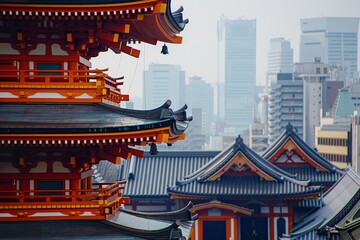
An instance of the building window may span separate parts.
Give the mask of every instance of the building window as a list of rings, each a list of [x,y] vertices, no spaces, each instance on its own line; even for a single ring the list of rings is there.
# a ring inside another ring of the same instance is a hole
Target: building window
[[[318,67],[316,69],[316,74],[320,74],[321,73],[321,69],[322,68]]]
[[[63,185],[62,181],[39,181],[36,189],[41,191],[37,194],[40,195],[60,195],[63,193],[59,192],[50,192],[47,190],[63,190]],[[44,190],[42,193],[41,190]]]
[[[61,63],[37,63],[37,70],[61,70],[62,68]],[[38,75],[61,75],[59,71],[54,71],[56,72],[38,72]]]

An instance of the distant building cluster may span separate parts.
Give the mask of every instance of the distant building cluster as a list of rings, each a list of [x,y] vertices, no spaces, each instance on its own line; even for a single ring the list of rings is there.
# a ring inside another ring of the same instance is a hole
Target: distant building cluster
[[[172,146],[171,150],[220,150],[235,139],[238,134],[242,135],[245,142],[258,153],[262,153],[268,145],[273,143],[290,122],[296,132],[311,146],[329,160],[341,165],[347,165],[351,161],[350,154],[356,162],[358,158],[351,150],[351,145],[356,146],[359,137],[354,130],[357,117],[357,111],[360,105],[360,82],[357,68],[358,36],[358,18],[330,17],[309,18],[300,20],[301,31],[300,36],[299,60],[295,62],[291,42],[281,37],[270,39],[267,57],[266,86],[256,86],[256,40],[256,20],[239,19],[231,20],[223,16],[218,20],[218,80],[216,84],[207,83],[201,76],[187,76],[181,66],[168,64],[151,64],[144,74],[143,109],[149,109],[160,105],[168,99],[172,99],[174,109],[180,108],[186,103],[194,119],[187,132],[187,141]],[[345,92],[348,100],[345,105],[341,100]],[[162,149],[169,149],[165,145]]]

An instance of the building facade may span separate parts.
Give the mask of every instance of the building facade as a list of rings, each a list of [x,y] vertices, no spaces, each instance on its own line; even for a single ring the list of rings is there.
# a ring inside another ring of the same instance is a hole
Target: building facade
[[[193,108],[201,109],[202,115],[203,127],[201,130],[203,135],[206,135],[208,140],[210,132],[211,124],[214,118],[214,101],[213,103],[214,95],[213,88],[209,83],[205,82],[202,78],[197,76],[189,77],[189,82],[186,86],[186,97],[187,103],[189,107],[189,113],[191,114]]]
[[[333,17],[320,17],[318,18],[309,18],[300,20],[301,31],[300,48],[300,62],[312,62],[316,57],[320,57],[324,63],[331,65],[339,65],[343,67],[346,73],[345,75],[349,79],[354,79],[357,75],[358,38],[358,30],[359,18]]]
[[[311,146],[315,146],[315,127],[320,126],[320,120],[325,112],[329,111],[329,107],[327,103],[327,88],[326,81],[330,76],[329,69],[329,65],[320,62],[320,59],[315,59],[315,62],[305,63],[296,63],[294,67],[294,74],[295,79],[303,81],[303,121],[303,126],[304,132],[303,136],[305,141]]]
[[[283,38],[274,38],[270,40],[270,46],[267,55],[267,79],[268,87],[272,82],[276,82],[278,73],[293,73],[293,49],[291,48],[290,41],[286,40]]]
[[[177,65],[167,64],[150,64],[148,70],[144,72],[143,87],[143,105],[144,109],[150,109],[155,108],[163,103],[171,98],[174,108],[181,108],[185,103],[185,72],[181,70],[181,67]]]
[[[224,116],[227,126],[231,128],[235,128],[237,132],[247,129],[249,125],[253,120],[254,114],[256,75],[256,20],[245,20],[241,19],[235,20],[230,20],[225,18],[221,18],[218,25],[220,25],[218,35],[219,50],[223,58],[219,64],[219,68],[224,70],[222,72],[225,76],[219,76],[220,79],[224,79],[224,96],[225,100],[224,105]]]
[[[275,140],[285,129],[290,122],[294,127],[299,135],[299,136],[303,136],[303,81],[293,78],[292,74],[280,73],[277,76],[277,81],[272,83],[270,87],[269,98],[268,123],[268,143],[272,144]]]
[[[327,159],[340,167],[344,167],[351,165],[352,159],[351,151],[352,147],[352,131],[351,120],[355,110],[355,105],[353,102],[348,88],[343,88],[338,90],[338,93],[330,113],[330,116],[326,117],[322,117],[320,126],[316,127],[315,142],[315,146],[319,153]],[[354,141],[356,141],[356,137],[354,134]]]
[[[262,123],[256,122],[249,125],[249,147],[255,151],[256,153],[261,154],[265,151],[268,146],[268,136],[266,126],[268,126]]]

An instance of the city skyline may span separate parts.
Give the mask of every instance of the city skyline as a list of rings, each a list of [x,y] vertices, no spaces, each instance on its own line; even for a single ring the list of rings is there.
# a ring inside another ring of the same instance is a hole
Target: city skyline
[[[165,55],[160,54],[163,43],[159,41],[156,46],[141,43],[133,46],[142,51],[138,59],[123,54],[117,55],[109,51],[91,60],[94,68],[109,68],[108,73],[112,76],[125,76],[122,92],[133,97],[142,97],[142,88],[143,70],[147,70],[151,63],[179,64],[186,73],[186,81],[193,76],[201,76],[205,81],[213,84],[217,82],[217,22],[222,15],[230,19],[256,19],[257,23],[257,84],[264,84],[266,75],[266,56],[270,42],[270,38],[282,37],[290,41],[294,52],[294,62],[299,62],[300,19],[304,18],[321,17],[359,17],[360,1],[352,0],[339,1],[335,0],[328,1],[324,0],[313,1],[307,0],[297,2],[282,0],[265,1],[261,0],[247,1],[226,0],[220,4],[203,0],[192,1],[188,0],[174,0],[171,8],[174,12],[180,5],[184,6],[184,18],[189,18],[189,23],[180,35],[183,39],[183,43],[179,45],[173,44],[168,44],[169,54]]]

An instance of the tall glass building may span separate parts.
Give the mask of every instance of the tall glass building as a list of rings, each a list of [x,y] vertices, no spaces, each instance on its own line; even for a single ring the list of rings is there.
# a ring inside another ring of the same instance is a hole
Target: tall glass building
[[[249,128],[249,124],[253,121],[254,115],[255,94],[256,76],[256,20],[242,20],[244,19],[230,20],[222,17],[219,22],[218,28],[219,56],[224,59],[219,60],[219,72],[224,75],[218,77],[224,81],[224,106],[219,106],[224,108],[224,115],[226,126],[235,129],[238,133]]]
[[[270,41],[270,46],[267,55],[267,83],[269,87],[272,82],[276,81],[277,75],[279,73],[293,73],[293,50],[291,47],[290,41],[286,40],[283,38],[271,38]]]
[[[148,70],[144,71],[143,92],[143,105],[144,109],[150,109],[159,107],[169,99],[171,99],[172,103],[171,107],[174,111],[180,108],[185,104],[186,99],[184,98],[185,94],[185,72],[180,69],[182,68],[178,65],[166,64],[150,64]]]
[[[314,59],[320,57],[322,62],[332,65],[337,65],[342,66],[346,74],[348,80],[357,76],[358,34],[358,30],[359,18],[341,17],[321,17],[319,18],[309,18],[300,20],[302,35],[301,33],[300,46],[300,62],[314,62]]]

